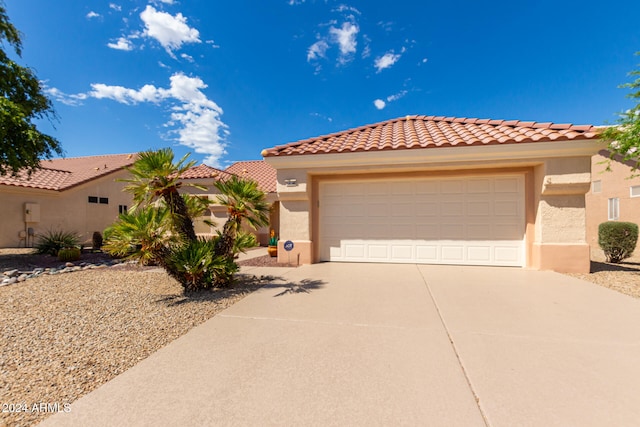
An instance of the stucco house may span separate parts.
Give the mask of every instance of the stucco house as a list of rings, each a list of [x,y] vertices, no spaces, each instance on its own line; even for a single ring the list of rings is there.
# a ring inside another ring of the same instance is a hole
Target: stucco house
[[[597,259],[603,259],[604,255],[598,244],[598,225],[607,221],[626,221],[640,224],[640,177],[637,172],[633,171],[633,163],[625,162],[620,156],[610,159],[610,152],[603,149],[592,157],[592,180],[590,189],[586,195],[587,241],[590,245],[592,256]],[[637,246],[635,254],[639,254]]]
[[[602,148],[595,126],[429,116],[408,116],[262,150],[262,155],[277,171],[277,189],[280,205],[280,262],[290,256],[302,263],[329,261],[378,262],[511,266],[567,272],[589,272],[590,252],[585,233],[586,225],[585,196],[591,185],[591,157]],[[288,254],[283,249],[284,240],[292,240],[295,248]]]
[[[227,219],[227,209],[215,203],[219,192],[213,184],[218,180],[227,179],[233,175],[250,178],[256,181],[260,189],[266,193],[266,198],[271,207],[269,218],[270,224],[257,230],[247,229],[256,235],[260,244],[264,246],[268,244],[270,228],[274,228],[278,232],[279,215],[276,188],[276,170],[263,161],[240,161],[233,164],[224,170],[217,169],[203,164],[190,168],[180,177],[184,183],[194,184],[207,188],[203,190],[190,186],[182,186],[181,191],[207,198],[212,202],[207,213],[203,216],[195,219],[194,224],[196,234],[205,237],[215,236],[217,229],[221,231]],[[209,226],[205,220],[213,222],[214,226]]]
[[[41,162],[42,168],[36,171],[30,176],[23,174],[13,177],[9,175],[0,176],[0,247],[32,246],[38,234],[53,230],[76,232],[83,242],[91,242],[93,232],[97,231],[101,232],[116,219],[119,213],[127,210],[133,200],[129,194],[121,191],[126,184],[115,180],[129,176],[125,168],[135,162],[135,154],[119,154],[46,160]]]

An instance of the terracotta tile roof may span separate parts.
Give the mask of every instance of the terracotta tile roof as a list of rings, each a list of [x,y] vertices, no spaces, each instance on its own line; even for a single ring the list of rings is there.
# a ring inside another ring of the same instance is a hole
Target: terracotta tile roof
[[[195,166],[189,169],[184,173],[181,176],[182,179],[206,179],[210,178],[219,179],[224,179],[228,178],[232,175],[225,171],[211,167],[202,163],[201,165]]]
[[[136,159],[136,154],[118,154],[116,155],[108,155],[53,159],[41,161],[41,168],[33,173],[30,177],[25,173],[20,173],[15,178],[8,175],[0,176],[0,185],[4,185],[60,191],[66,190],[89,181],[111,174],[133,164]]]
[[[226,169],[227,172],[232,173],[241,177],[247,176],[258,182],[260,188],[265,192],[276,192],[277,171],[273,167],[262,160],[257,160],[255,161],[242,161],[234,163]]]
[[[580,126],[570,124],[540,123],[531,121],[478,119],[437,116],[407,116],[323,136],[303,140],[263,150],[263,157],[335,153],[376,151],[477,145],[511,144],[537,142],[563,141],[583,139],[596,139],[598,134],[595,126],[588,125]]]

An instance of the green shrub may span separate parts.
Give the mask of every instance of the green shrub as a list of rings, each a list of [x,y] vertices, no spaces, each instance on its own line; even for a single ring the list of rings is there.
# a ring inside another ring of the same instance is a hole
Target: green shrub
[[[74,247],[67,247],[59,250],[57,255],[59,260],[62,262],[68,262],[75,261],[79,260],[81,256],[81,252],[80,248]]]
[[[214,252],[216,241],[215,239],[209,240],[200,239],[195,241],[191,241],[181,246],[173,246],[164,260],[165,266],[172,276],[181,283],[186,291],[194,291],[211,287],[216,276],[221,275],[233,275],[237,270],[235,263],[229,262],[224,256],[216,256]]]
[[[46,254],[54,256],[57,256],[60,249],[70,247],[75,247],[79,245],[79,238],[76,233],[50,230],[45,234],[38,236],[38,240],[35,246],[36,252],[38,254]]]
[[[598,235],[598,242],[606,257],[607,262],[618,263],[631,256],[636,246],[638,235],[638,225],[633,223],[627,222],[611,221],[599,224]]]

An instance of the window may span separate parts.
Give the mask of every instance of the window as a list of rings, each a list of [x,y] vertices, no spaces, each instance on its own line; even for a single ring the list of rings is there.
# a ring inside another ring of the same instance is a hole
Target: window
[[[630,189],[630,197],[632,198],[636,197],[640,197],[640,185],[635,185],[637,186],[631,186]]]
[[[599,181],[593,181],[592,184],[592,193],[601,193],[602,189],[602,185],[601,180],[597,180]]]
[[[99,199],[99,203],[102,204],[107,204],[109,203],[109,199],[104,197],[100,197]]]
[[[128,212],[128,208],[127,205],[119,205],[119,214],[126,214]]]
[[[89,196],[88,198],[88,202],[91,203],[98,203],[98,197],[94,196]]]
[[[619,198],[609,198],[608,201],[608,220],[618,220],[619,218]]]

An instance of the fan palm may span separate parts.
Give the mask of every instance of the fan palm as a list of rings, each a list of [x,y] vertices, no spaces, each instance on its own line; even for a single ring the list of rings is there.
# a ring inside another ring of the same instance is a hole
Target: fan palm
[[[162,199],[168,208],[177,231],[188,240],[196,240],[196,236],[191,218],[185,201],[178,191],[182,184],[179,177],[195,164],[195,161],[186,162],[189,154],[184,155],[176,164],[174,160],[174,154],[170,147],[158,150],[141,152],[138,159],[132,166],[127,169],[133,177],[122,181],[129,183],[124,190],[130,192],[133,196],[133,211],[141,205],[148,205],[158,199]],[[203,189],[202,187],[191,184],[187,185]]]
[[[258,188],[258,183],[250,179],[234,176],[226,180],[222,180],[218,181],[214,184],[221,194],[217,196],[218,203],[227,208],[228,214],[228,218],[224,225],[220,238],[217,240],[215,250],[217,255],[223,256],[232,261],[234,254],[234,245],[244,220],[254,229],[264,225],[268,224],[268,219],[269,205],[266,201],[266,197],[264,192]]]
[[[165,207],[146,207],[120,215],[118,220],[111,226],[105,230],[105,242],[103,249],[113,255],[137,260],[142,264],[161,264],[167,247],[176,243],[176,235],[171,232],[172,226],[169,210]]]

